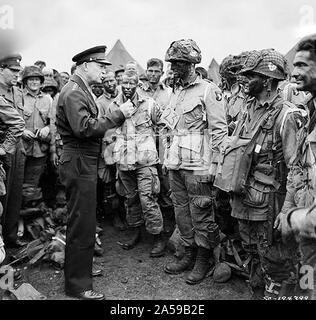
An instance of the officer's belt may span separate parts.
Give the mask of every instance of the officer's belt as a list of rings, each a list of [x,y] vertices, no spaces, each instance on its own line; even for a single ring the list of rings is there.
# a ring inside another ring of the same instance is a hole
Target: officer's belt
[[[77,143],[73,143],[69,144],[63,145],[63,152],[80,153],[81,153],[94,156],[98,156],[100,152],[100,148],[99,146],[95,146],[87,145]]]

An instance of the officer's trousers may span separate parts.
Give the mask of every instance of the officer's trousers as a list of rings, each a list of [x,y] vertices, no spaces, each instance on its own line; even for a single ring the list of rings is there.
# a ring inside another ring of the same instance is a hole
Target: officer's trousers
[[[186,170],[169,170],[169,178],[172,195],[172,200],[174,205],[175,215],[175,219],[180,232],[180,238],[184,246],[191,246],[195,245],[209,249],[214,248],[220,243],[219,230],[218,226],[215,222],[215,215],[212,196],[212,186],[209,176],[197,175],[192,171]]]
[[[97,174],[98,152],[90,151],[87,149],[69,148],[65,147],[60,159],[59,171],[61,182],[65,187],[66,193],[68,212],[66,240],[64,273],[65,275],[65,288],[66,294],[74,295],[87,290],[92,290],[92,267],[94,250],[96,226],[96,206]]]
[[[17,144],[15,153],[11,155],[7,155],[6,160],[4,166],[6,173],[6,179],[5,183],[6,187],[6,194],[2,200],[4,212],[2,217],[3,231],[4,241],[8,244],[15,243],[17,239],[17,235],[18,223],[22,201],[22,190],[23,184],[24,174],[25,152],[23,147],[22,140]]]

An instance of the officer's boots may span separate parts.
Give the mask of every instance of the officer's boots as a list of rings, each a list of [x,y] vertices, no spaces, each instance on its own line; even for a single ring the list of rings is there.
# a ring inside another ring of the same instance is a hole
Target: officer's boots
[[[184,255],[181,260],[178,260],[170,263],[165,266],[164,270],[166,273],[173,274],[178,274],[190,268],[193,264],[195,260],[196,252],[195,248],[190,246],[186,246]]]
[[[141,227],[134,227],[136,228],[132,228],[132,234],[130,239],[124,243],[122,245],[123,249],[128,250],[132,249],[140,240],[141,238]]]
[[[195,264],[193,269],[190,273],[187,278],[186,283],[191,284],[197,284],[201,282],[205,277],[208,271],[209,271],[210,265],[209,261],[211,252],[210,249],[207,249],[202,247],[198,247],[198,250]]]
[[[150,257],[159,257],[164,255],[165,253],[166,242],[161,232],[160,234],[154,235],[154,242],[153,247],[150,253]]]

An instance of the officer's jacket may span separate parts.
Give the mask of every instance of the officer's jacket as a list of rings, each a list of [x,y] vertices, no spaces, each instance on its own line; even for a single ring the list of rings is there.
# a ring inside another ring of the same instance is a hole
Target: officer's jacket
[[[0,147],[4,149],[8,154],[12,154],[15,152],[17,143],[22,135],[25,127],[25,123],[22,117],[16,109],[4,98],[0,96]]]
[[[62,138],[64,147],[69,146],[85,147],[94,152],[98,153],[100,152],[101,140],[107,130],[121,124],[125,118],[118,106],[114,106],[110,115],[102,116],[98,119],[98,109],[92,95],[83,81],[79,76],[73,75],[68,83],[63,87],[58,100],[56,117],[57,129]]]
[[[165,123],[169,127],[171,136],[170,142],[167,146],[164,163],[168,169],[178,170],[181,169],[199,171],[200,174],[208,174],[211,163],[217,163],[220,145],[227,134],[227,125],[224,104],[222,94],[220,90],[214,83],[205,81],[198,76],[195,81],[185,86],[177,86],[174,90],[171,96],[170,102],[162,114],[161,122]]]
[[[50,122],[50,118],[52,111],[52,98],[48,95],[40,92],[39,94],[35,95],[30,92],[26,87],[23,91],[23,99],[24,103],[23,108],[23,117],[25,121],[25,129],[29,130],[35,134],[40,130],[45,127],[49,128]],[[46,141],[42,141],[37,138],[30,140],[23,140],[23,142],[26,153],[27,156],[38,157],[42,157],[47,155],[50,145],[50,135]]]
[[[251,138],[262,118],[270,111],[280,108],[280,112],[276,116],[270,132],[262,131],[256,141],[256,146],[252,154],[254,154],[246,184],[247,186],[246,193],[242,196],[235,195],[232,204],[232,216],[239,219],[243,219],[255,221],[267,221],[270,211],[269,195],[277,191],[281,194],[285,194],[286,176],[293,160],[293,155],[296,151],[298,146],[297,134],[304,125],[306,113],[299,109],[289,102],[285,102],[279,93],[271,102],[267,102],[262,105],[254,97],[247,100],[247,109],[244,115],[233,134],[238,131],[239,126],[242,126],[240,136],[244,138]],[[284,202],[279,204],[278,214]]]
[[[14,134],[9,133],[8,136],[13,136],[8,140],[11,141],[7,144],[6,150],[10,154],[14,153],[16,148],[19,148],[23,150],[23,144],[20,138],[25,128],[25,123],[22,116],[23,110],[23,96],[21,88],[15,87],[9,88],[3,84],[0,83],[0,96],[5,99],[5,103],[6,107],[4,109],[8,115],[11,120],[6,124],[10,123],[11,128]],[[5,139],[3,133],[0,135],[2,136],[1,141],[4,142],[6,138]],[[6,130],[6,126],[4,123],[2,130]],[[22,133],[20,131],[22,127]]]
[[[298,142],[300,147],[298,148],[297,153],[293,153],[294,160],[289,172],[287,182],[287,192],[284,204],[281,212],[286,213],[291,209],[297,207],[308,207],[312,205],[314,201],[316,193],[316,165],[315,161],[316,157],[316,115],[315,111],[316,103],[315,99],[308,98],[306,109],[308,113],[308,121],[305,126],[298,135]]]
[[[154,165],[159,163],[158,153],[157,153],[155,137],[155,125],[158,124],[160,116],[160,111],[159,107],[153,99],[140,96],[137,91],[132,101],[135,107],[135,110],[131,118],[125,120],[125,122],[115,130],[116,135],[115,144],[113,150],[113,161],[118,164],[118,169],[126,171],[130,170],[134,170],[142,167]],[[118,107],[125,102],[126,99],[121,92],[109,107],[108,113],[109,111],[110,115],[113,109]],[[109,153],[106,146],[104,157],[106,164],[109,156]]]
[[[13,106],[22,116],[23,114],[23,93],[21,89],[15,86],[9,88],[3,84],[0,83],[0,96],[4,97],[5,98],[7,102],[9,102],[11,106]]]

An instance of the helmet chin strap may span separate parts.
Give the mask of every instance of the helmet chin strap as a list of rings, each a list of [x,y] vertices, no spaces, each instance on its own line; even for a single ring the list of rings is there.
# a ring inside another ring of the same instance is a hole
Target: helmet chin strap
[[[271,88],[272,90],[271,86],[271,82],[269,81],[267,81],[267,88],[266,89],[267,93],[267,97],[270,98],[271,96]]]

